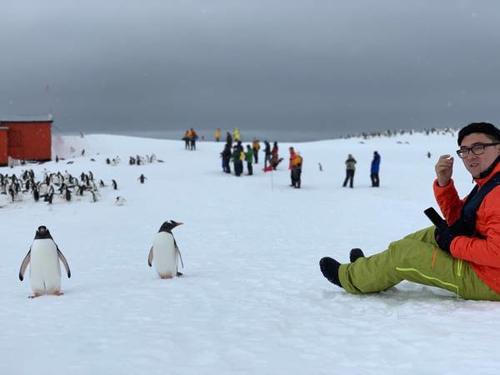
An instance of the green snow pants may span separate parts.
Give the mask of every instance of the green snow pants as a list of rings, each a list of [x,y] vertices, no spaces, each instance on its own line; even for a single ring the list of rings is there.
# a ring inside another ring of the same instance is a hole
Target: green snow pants
[[[409,235],[398,241],[392,242],[387,250],[372,256],[357,259],[354,263],[340,265],[339,278],[344,289],[349,293],[359,294],[379,292],[387,289],[405,280],[448,290],[465,299],[500,301],[500,295],[488,287],[476,274],[468,262],[454,258],[448,253],[440,249],[434,240],[434,227],[432,226]]]

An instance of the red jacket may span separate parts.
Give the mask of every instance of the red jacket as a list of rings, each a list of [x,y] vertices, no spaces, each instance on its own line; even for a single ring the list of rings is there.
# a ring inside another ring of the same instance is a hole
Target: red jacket
[[[464,260],[469,262],[480,279],[492,289],[500,294],[500,187],[498,186],[487,194],[479,207],[477,211],[476,224],[476,230],[481,237],[456,236],[452,241],[450,247],[450,251],[453,257]],[[452,181],[447,185],[441,188],[438,184],[436,179],[433,186],[436,199],[447,222],[451,225],[460,217],[462,208],[465,200],[460,199]],[[483,186],[487,181],[500,171],[500,165],[499,163],[489,176],[482,179],[474,179],[479,186]]]

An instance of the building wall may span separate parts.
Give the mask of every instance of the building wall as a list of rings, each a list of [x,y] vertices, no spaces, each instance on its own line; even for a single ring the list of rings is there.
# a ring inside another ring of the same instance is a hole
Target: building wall
[[[8,134],[7,129],[0,129],[0,166],[4,166],[8,164]]]
[[[24,160],[51,160],[51,121],[39,121],[35,122],[2,122],[1,125],[9,128],[8,133],[8,155],[12,158]]]

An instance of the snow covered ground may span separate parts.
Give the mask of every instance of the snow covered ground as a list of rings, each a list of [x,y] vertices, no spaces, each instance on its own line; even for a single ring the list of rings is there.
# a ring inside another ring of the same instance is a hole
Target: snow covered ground
[[[26,197],[22,202],[8,203],[2,195],[1,222],[0,303],[0,374],[271,374],[464,374],[469,373],[498,374],[500,367],[495,353],[500,346],[500,303],[463,301],[448,292],[405,282],[379,295],[353,296],[327,282],[319,272],[318,259],[327,255],[346,262],[350,248],[360,247],[368,254],[384,250],[389,242],[430,224],[421,211],[435,204],[431,187],[437,155],[456,150],[455,138],[451,135],[429,136],[418,134],[389,138],[336,140],[294,144],[304,157],[303,189],[289,188],[289,173],[286,168],[287,143],[279,145],[285,160],[277,172],[264,174],[260,163],[255,175],[238,178],[222,173],[219,155],[223,143],[201,142],[195,152],[185,151],[183,142],[118,136],[57,137],[54,141],[55,152],[66,160],[31,166],[40,178],[43,169],[79,174],[91,170],[96,179],[103,179],[108,186],[100,190],[100,201],[92,203],[89,194],[68,203],[57,196],[52,206]],[[71,280],[63,276],[64,297],[45,296],[30,300],[29,276],[22,284],[16,274],[39,225],[46,225],[67,258],[73,274]],[[173,232],[184,257],[184,277],[162,281],[147,264],[148,252],[159,226],[169,218],[186,223]],[[344,161],[350,152],[358,160],[354,189],[342,188]],[[374,149],[382,155],[380,189],[370,188],[369,169]],[[456,160],[455,179],[462,196],[473,187],[461,162]],[[153,154],[164,161],[138,166],[127,165],[129,156]],[[0,168],[0,173],[20,173],[25,167]],[[122,163],[108,166],[104,159],[120,156]],[[126,204],[118,207],[113,202],[118,195],[125,197]],[[142,172],[147,178],[145,185],[136,180]],[[110,187],[111,179],[118,181],[118,192]],[[320,161],[325,171],[317,169]]]

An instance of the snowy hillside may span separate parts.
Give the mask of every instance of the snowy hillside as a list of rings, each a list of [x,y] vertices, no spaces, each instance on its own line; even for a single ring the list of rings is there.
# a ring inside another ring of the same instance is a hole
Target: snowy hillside
[[[0,174],[19,174],[29,166],[40,180],[43,170],[78,175],[92,171],[95,179],[106,182],[96,203],[87,194],[67,202],[57,195],[52,205],[27,197],[11,204],[5,195],[0,196],[0,232],[3,256],[0,266],[1,307],[0,374],[190,374],[446,374],[497,374],[500,368],[495,353],[500,344],[500,303],[463,301],[448,292],[405,282],[379,295],[353,296],[327,282],[319,272],[318,260],[328,255],[347,262],[350,248],[361,247],[367,255],[385,249],[389,242],[430,224],[421,211],[430,206],[437,207],[432,192],[435,162],[439,154],[453,153],[457,146],[453,136],[408,135],[390,138],[336,140],[294,144],[304,158],[302,189],[291,189],[287,161],[288,144],[280,144],[280,153],[286,158],[275,173],[262,173],[262,163],[255,167],[255,175],[238,177],[222,173],[220,155],[223,143],[200,142],[197,151],[185,151],[183,142],[118,136],[92,135],[54,138],[54,153],[65,159],[57,162],[0,169]],[[39,225],[46,225],[70,264],[72,279],[62,278],[64,296],[30,299],[29,275],[22,284],[16,275]],[[147,264],[148,251],[161,224],[169,218],[186,223],[173,231],[184,259],[184,277],[163,281]],[[344,162],[349,152],[358,160],[354,189],[342,188]],[[381,153],[381,188],[370,188],[370,163],[374,149]],[[473,185],[461,162],[456,159],[455,180],[461,195],[466,195]],[[153,154],[163,161],[129,166],[129,156]],[[123,207],[113,204],[118,195],[127,199]],[[115,166],[105,162],[118,156],[121,162]],[[118,182],[117,192],[110,187],[112,178]],[[137,180],[141,173],[148,179],[142,184]]]

